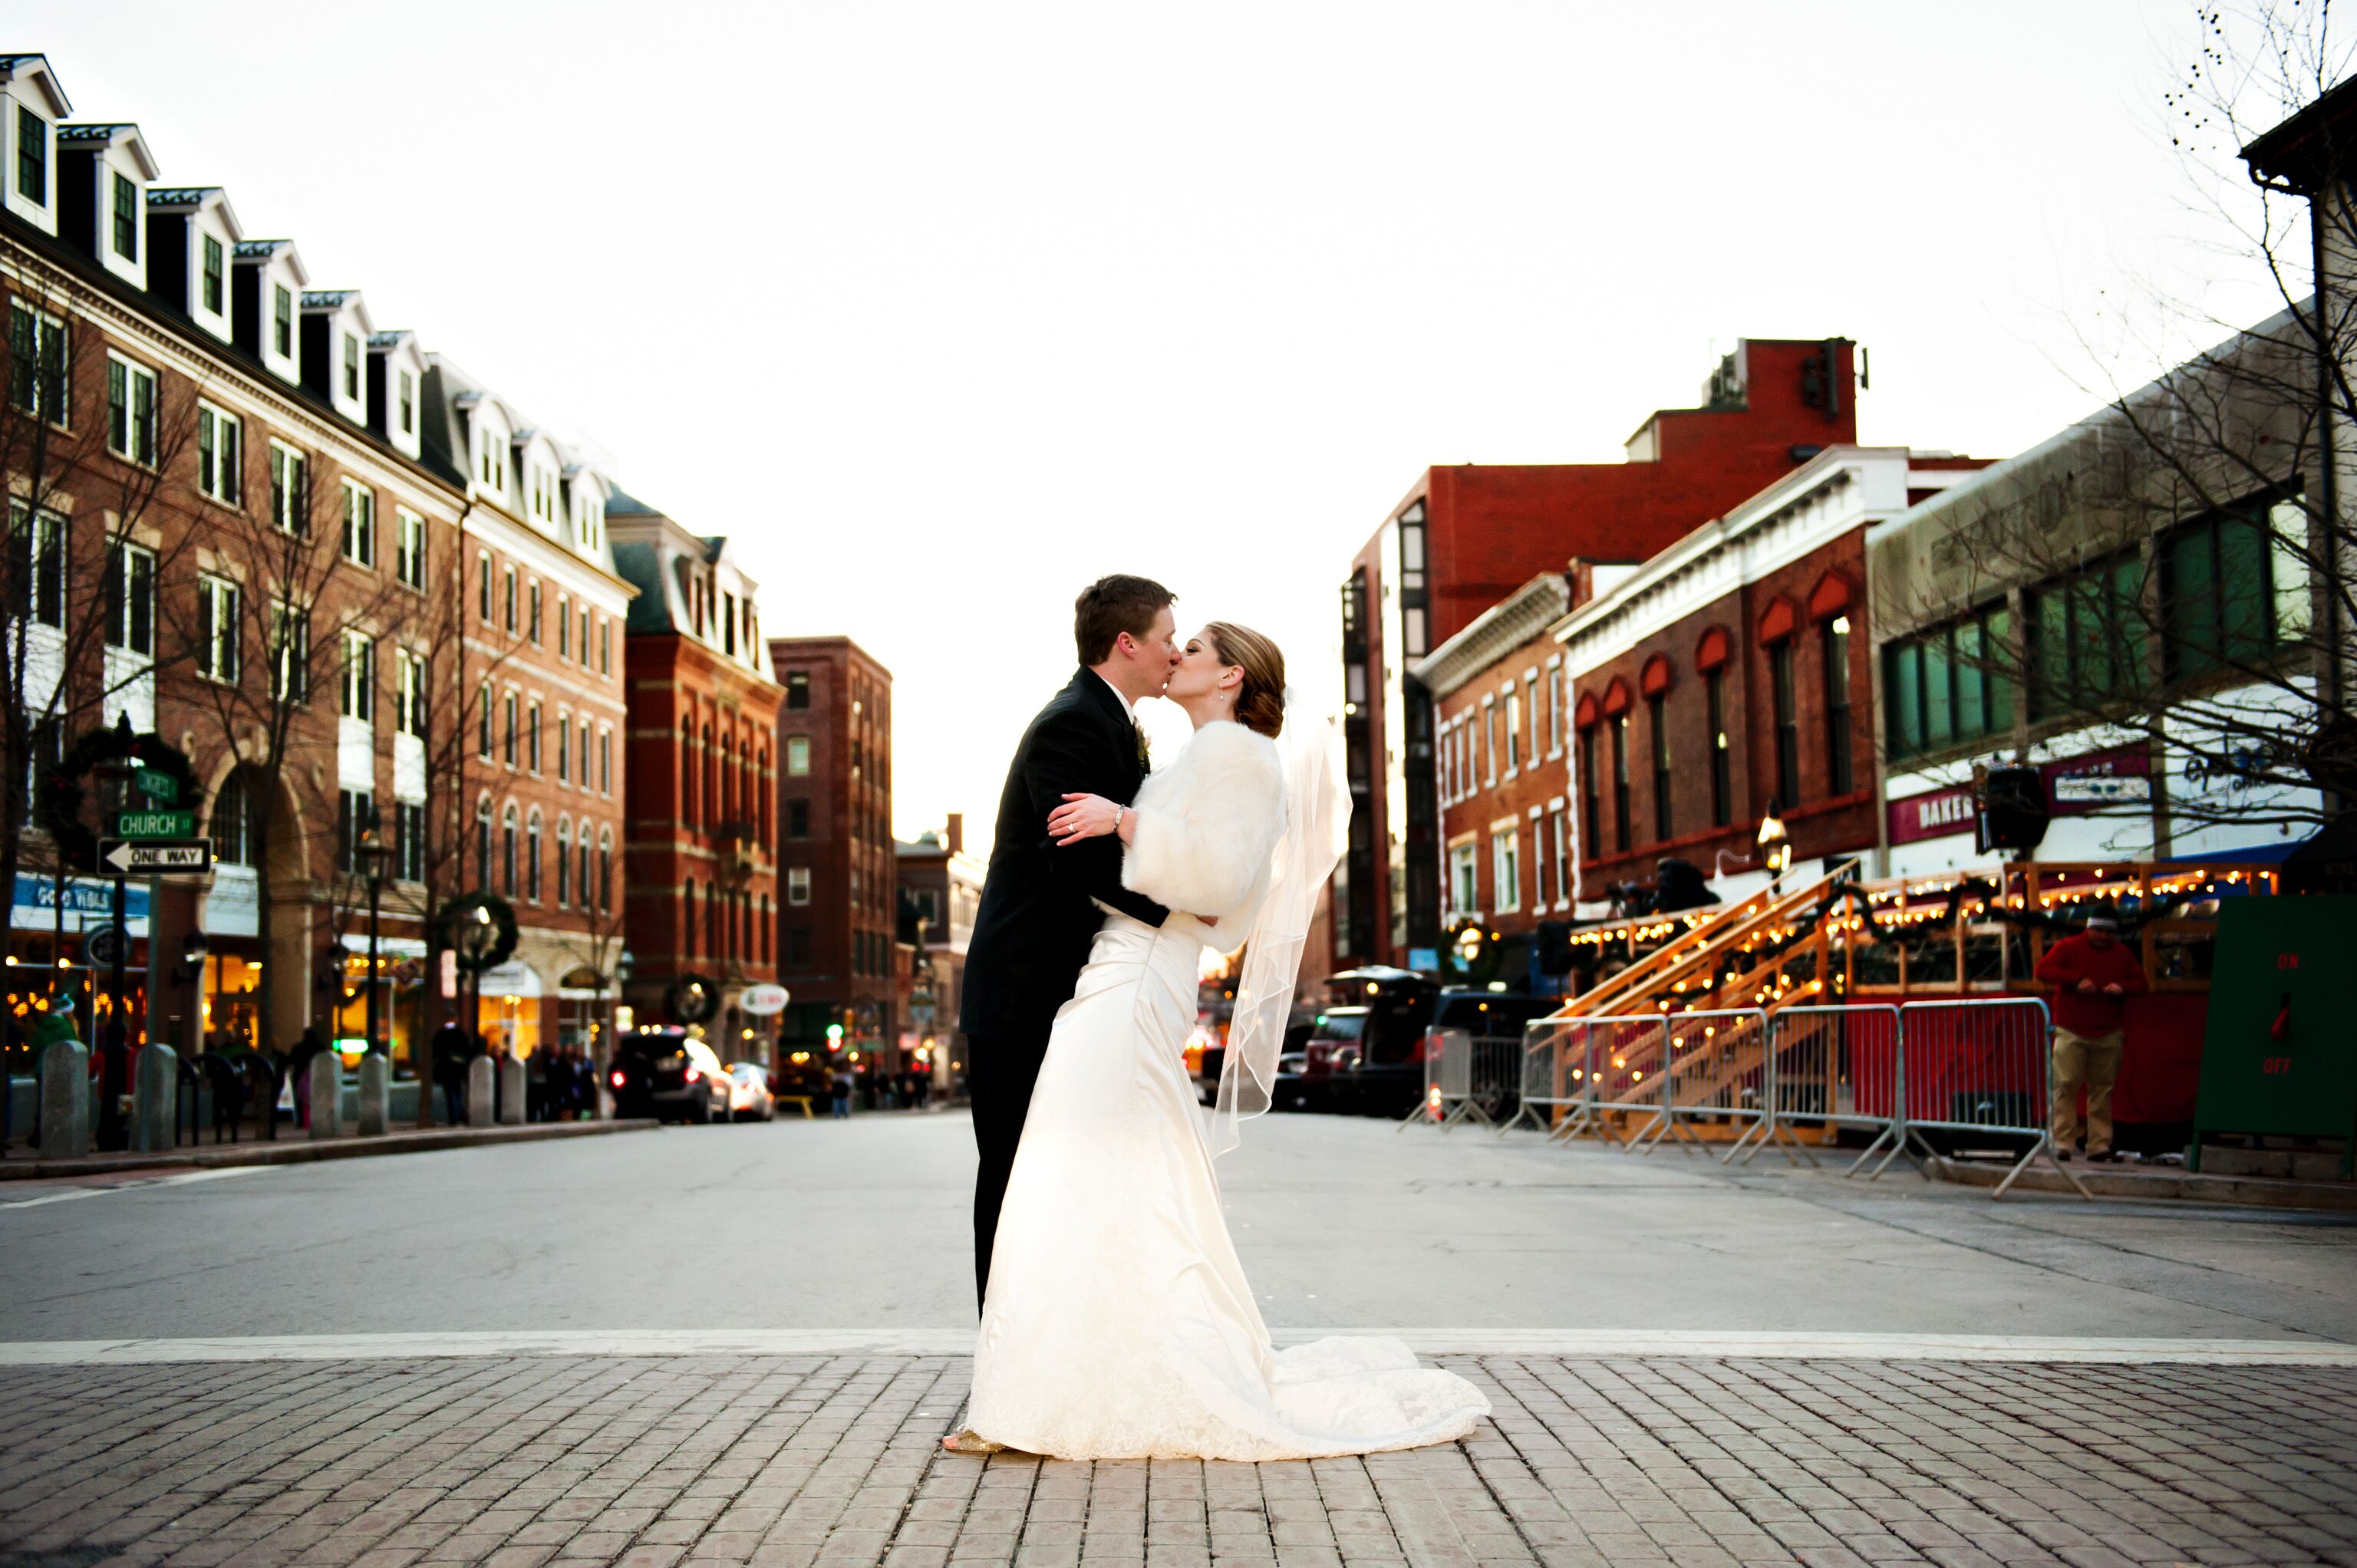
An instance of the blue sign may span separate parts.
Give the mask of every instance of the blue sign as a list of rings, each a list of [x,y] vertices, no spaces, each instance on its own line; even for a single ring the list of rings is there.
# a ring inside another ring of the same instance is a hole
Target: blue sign
[[[19,872],[10,924],[16,929],[43,930],[55,929],[59,886],[48,875]],[[72,876],[63,883],[64,926],[70,932],[112,918],[113,882],[92,877]],[[136,879],[125,883],[125,918],[130,935],[145,936],[150,897],[145,881]]]
[[[1415,948],[1409,950],[1407,968],[1424,973],[1437,973],[1440,966],[1438,950],[1432,948]]]

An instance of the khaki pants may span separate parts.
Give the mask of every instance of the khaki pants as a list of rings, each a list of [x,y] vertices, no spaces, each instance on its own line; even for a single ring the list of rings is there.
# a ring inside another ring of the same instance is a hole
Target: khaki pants
[[[2083,1083],[2087,1097],[2086,1152],[2091,1157],[2109,1153],[2113,1137],[2112,1098],[2123,1054],[2123,1032],[2118,1030],[2093,1038],[2058,1028],[2053,1047],[2053,1077],[2050,1126],[2052,1140],[2058,1150],[2069,1150],[2079,1139],[2078,1092]]]

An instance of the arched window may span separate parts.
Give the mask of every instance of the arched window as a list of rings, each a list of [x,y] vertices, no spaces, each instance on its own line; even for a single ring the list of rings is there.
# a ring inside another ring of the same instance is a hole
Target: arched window
[[[555,902],[559,908],[569,907],[571,887],[571,831],[568,820],[561,818],[556,827],[555,839]]]
[[[511,900],[518,894],[518,852],[519,811],[511,803],[505,810],[502,820],[502,891]]]
[[[766,965],[771,961],[771,900],[765,893],[759,900],[759,961]]]
[[[695,883],[692,877],[684,882],[682,904],[683,917],[683,959],[693,960],[697,954],[697,908]]]
[[[596,901],[595,886],[592,877],[592,857],[591,836],[588,825],[585,822],[582,827],[578,841],[578,874],[577,882],[581,905],[586,909],[592,908]]]
[[[531,901],[537,903],[542,897],[543,832],[543,818],[536,809],[529,817],[526,839],[526,895]]]
[[[708,722],[704,725],[702,736],[702,788],[705,800],[710,806],[713,821],[707,825],[716,825],[720,810],[720,800],[717,754],[714,751],[712,728]]]
[[[599,839],[598,862],[597,903],[601,912],[609,910],[613,908],[612,876],[612,841],[610,832],[601,832]],[[587,854],[587,841],[584,837],[584,857]]]
[[[250,834],[250,811],[247,781],[242,770],[233,770],[216,791],[207,830],[214,841],[219,860],[224,864],[249,866],[254,865]]]
[[[680,753],[682,817],[683,824],[692,828],[698,821],[697,798],[700,780],[694,757],[693,723],[683,723]]]
[[[750,832],[756,817],[755,802],[758,798],[757,781],[753,776],[751,759],[752,753],[749,740],[739,743],[738,766],[740,809],[737,814],[740,820],[746,822]]]
[[[705,891],[704,924],[705,929],[705,956],[708,959],[713,956],[716,941],[717,907],[716,886],[707,885]]]
[[[764,746],[759,753],[755,782],[757,794],[760,841],[765,847],[774,845],[773,822],[774,790],[770,785],[770,765],[768,749]]]
[[[491,880],[492,840],[492,804],[486,795],[479,800],[476,825],[476,886],[480,889],[489,889]]]

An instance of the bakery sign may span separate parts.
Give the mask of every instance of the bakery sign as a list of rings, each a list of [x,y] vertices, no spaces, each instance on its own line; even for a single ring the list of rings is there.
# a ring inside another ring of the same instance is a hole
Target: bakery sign
[[[2150,801],[2149,754],[2141,747],[2125,747],[2045,763],[2039,768],[2050,813],[2060,818]],[[1970,786],[1958,786],[1890,800],[1886,807],[1889,843],[1895,845],[1973,831],[1975,814]]]

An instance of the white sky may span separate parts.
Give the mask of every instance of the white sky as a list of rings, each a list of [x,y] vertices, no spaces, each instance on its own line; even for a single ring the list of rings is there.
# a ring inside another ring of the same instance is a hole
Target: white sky
[[[1736,337],[1850,335],[1872,355],[1861,438],[2003,456],[2086,412],[2101,376],[2073,347],[2098,310],[2165,266],[2223,275],[2200,302],[2228,321],[2268,314],[2265,287],[2209,262],[2161,112],[2190,10],[2178,0],[1981,0],[1981,4],[1319,5],[863,5],[169,4],[16,4],[7,46],[48,52],[81,118],[138,120],[169,182],[224,185],[250,235],[295,237],[318,286],[362,286],[380,325],[409,327],[547,423],[605,452],[624,486],[705,533],[729,533],[759,578],[769,633],[850,633],[896,671],[897,830],[906,838],[958,809],[985,840],[1008,752],[1026,718],[1069,672],[1071,596],[1101,571],[1143,571],[1179,591],[1181,621],[1234,618],[1275,634],[1302,676],[1331,683],[1336,592],[1348,559],[1427,464],[1607,460],[1652,408],[1684,405]]]

